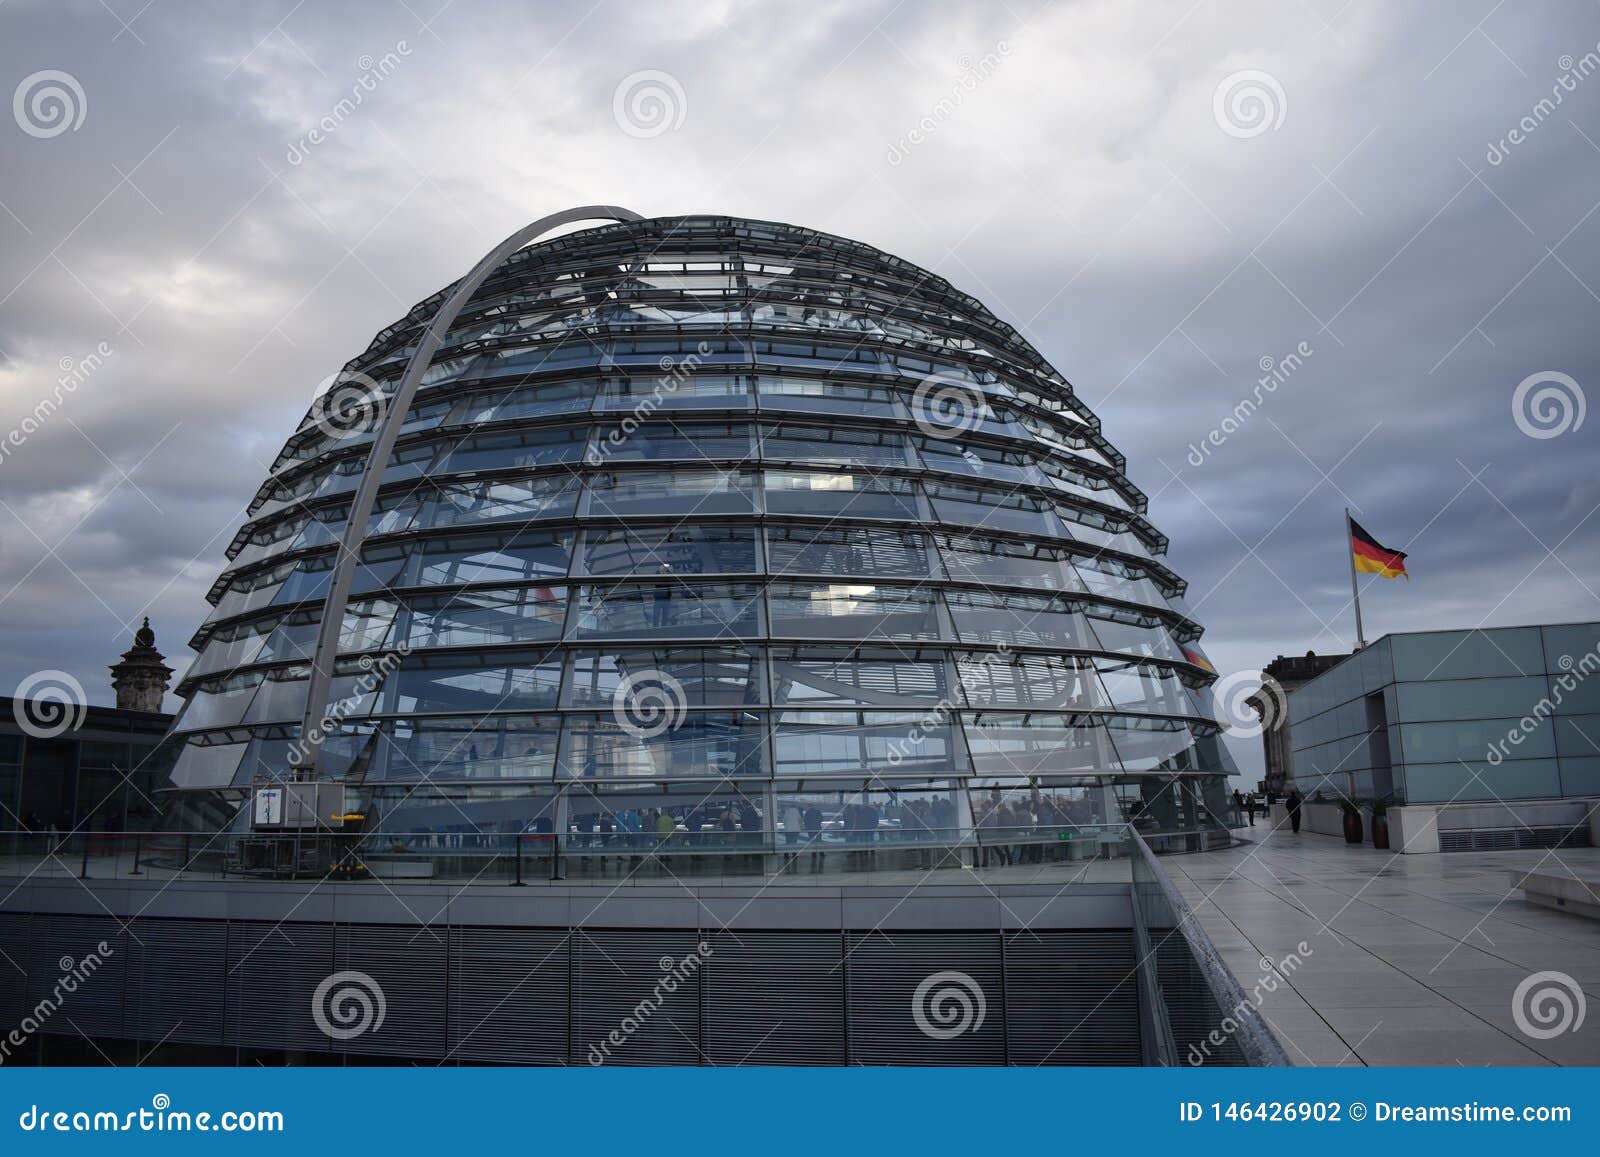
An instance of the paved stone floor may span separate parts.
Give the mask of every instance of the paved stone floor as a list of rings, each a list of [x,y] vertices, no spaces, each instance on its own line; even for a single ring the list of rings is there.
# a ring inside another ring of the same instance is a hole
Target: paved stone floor
[[[1303,942],[1311,950],[1273,993],[1262,992],[1260,1008],[1295,1063],[1306,1065],[1600,1065],[1600,922],[1531,905],[1512,884],[1513,870],[1539,868],[1590,876],[1600,867],[1600,848],[1400,855],[1309,833],[1296,834],[1259,825],[1235,833],[1253,843],[1218,852],[1164,857],[1163,864],[1248,995],[1263,976],[1262,957],[1280,962]],[[1512,1009],[1517,985],[1540,972],[1557,972],[1578,988],[1566,994],[1574,1009],[1590,1005],[1580,1027],[1542,1040],[1520,1030]]]

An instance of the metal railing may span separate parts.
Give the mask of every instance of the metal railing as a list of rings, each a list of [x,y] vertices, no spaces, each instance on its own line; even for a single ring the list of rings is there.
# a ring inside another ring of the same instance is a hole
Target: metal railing
[[[1139,959],[1141,1006],[1147,1028],[1146,1063],[1165,1065],[1202,1064],[1231,1046],[1236,1048],[1244,1064],[1254,1067],[1288,1066],[1292,1063],[1200,924],[1199,917],[1184,899],[1139,832],[1129,827],[1127,835],[1132,872],[1133,922]],[[1161,975],[1162,950],[1176,938],[1184,945],[1214,1005],[1203,1019],[1211,1026],[1198,1043],[1191,1041],[1191,1053],[1180,1057],[1168,997]]]
[[[1069,878],[1103,861],[1121,862],[1120,880],[1128,880],[1125,824],[1006,828],[948,829],[883,827],[873,830],[829,826],[820,831],[751,830],[593,831],[496,833],[466,830],[356,832],[347,830],[166,832],[0,832],[0,876],[73,875],[82,878],[181,875],[191,878],[319,878],[522,884],[545,880],[600,878],[640,883],[700,877],[829,875],[953,869]]]

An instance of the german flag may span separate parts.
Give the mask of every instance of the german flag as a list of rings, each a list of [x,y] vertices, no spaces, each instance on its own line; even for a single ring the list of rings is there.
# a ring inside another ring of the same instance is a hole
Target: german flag
[[[1348,522],[1355,569],[1361,572],[1377,574],[1386,578],[1403,577],[1408,578],[1405,567],[1406,552],[1392,550],[1382,545],[1351,518]]]

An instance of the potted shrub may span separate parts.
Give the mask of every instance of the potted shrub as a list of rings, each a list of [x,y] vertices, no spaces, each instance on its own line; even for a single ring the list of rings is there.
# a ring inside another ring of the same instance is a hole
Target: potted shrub
[[[1356,804],[1349,800],[1344,800],[1341,804],[1343,815],[1343,831],[1346,842],[1352,844],[1361,844],[1363,839],[1363,825],[1360,811]]]
[[[1388,801],[1381,799],[1374,802],[1372,806],[1371,831],[1373,845],[1375,849],[1386,850],[1390,849],[1389,830],[1387,819]]]

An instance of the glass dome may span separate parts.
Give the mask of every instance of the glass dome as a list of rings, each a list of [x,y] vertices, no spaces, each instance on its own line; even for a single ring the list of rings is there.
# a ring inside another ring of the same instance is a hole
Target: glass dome
[[[722,806],[740,831],[774,831],[798,807],[894,806],[961,832],[1006,809],[1029,824],[1137,822],[1151,832],[1222,827],[1226,765],[1206,688],[1213,678],[1141,492],[1069,383],[1006,323],[935,275],[863,244],[787,225],[716,216],[639,220],[576,232],[514,252],[472,294],[429,363],[383,469],[344,608],[315,773],[351,784],[378,830],[595,831],[624,808],[668,809],[683,824]],[[181,693],[172,788],[217,817],[236,810],[250,787],[282,777],[297,754],[318,627],[353,501],[398,382],[448,287],[378,334],[291,434],[229,548]]]

